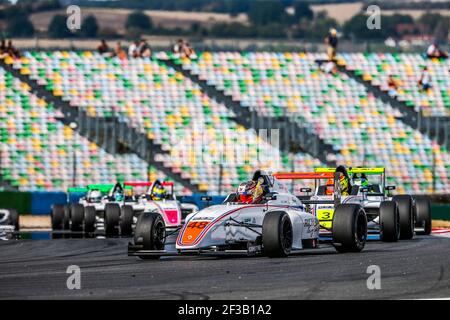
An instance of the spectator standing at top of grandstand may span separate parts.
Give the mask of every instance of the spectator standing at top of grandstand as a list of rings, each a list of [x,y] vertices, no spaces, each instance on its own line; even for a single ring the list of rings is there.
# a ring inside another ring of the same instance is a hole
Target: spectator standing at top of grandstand
[[[184,43],[183,39],[178,39],[178,40],[173,47],[172,51],[175,56],[178,57],[180,56],[183,49]]]
[[[150,47],[147,43],[145,39],[143,39],[139,42],[138,51],[138,55],[141,57],[151,57],[152,52]]]
[[[426,53],[428,58],[448,58],[448,53],[447,53],[443,50],[440,49],[438,44],[435,40],[427,49],[427,51]]]
[[[119,40],[116,45],[116,46],[114,54],[116,56],[120,59],[123,60],[127,58],[126,52],[122,49],[121,43]]]
[[[0,45],[0,59],[4,59],[7,55],[6,47],[6,43],[5,39],[2,39]]]
[[[335,60],[336,55],[337,51],[338,42],[337,31],[335,28],[331,28],[326,38],[325,37],[325,42],[327,45],[327,50],[328,60]]]
[[[174,45],[172,51],[175,57],[180,58],[188,58],[193,59],[197,58],[195,51],[188,42],[182,39],[178,39],[177,43]]]
[[[188,42],[185,42],[185,44],[183,48],[183,52],[182,56],[191,59],[195,59],[197,56],[194,49],[192,48]]]
[[[101,42],[97,48],[97,51],[103,56],[111,56],[110,49],[105,40],[102,39]]]
[[[132,42],[129,47],[128,50],[128,56],[135,58],[139,57],[140,53],[139,52],[139,41],[135,40],[137,41]]]
[[[431,87],[431,77],[426,66],[424,66],[423,69],[422,73],[418,82],[418,86],[419,85],[421,90],[427,92]]]

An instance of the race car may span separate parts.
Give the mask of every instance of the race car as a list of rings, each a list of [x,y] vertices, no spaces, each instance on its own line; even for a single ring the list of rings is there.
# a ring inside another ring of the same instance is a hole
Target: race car
[[[385,186],[385,168],[351,168],[348,170],[342,166],[336,168],[316,168],[314,173],[327,173],[342,172],[341,183],[344,183],[347,190],[342,196],[342,203],[359,203],[364,209],[367,215],[368,221],[368,232],[374,234],[380,234],[380,241],[396,241],[400,239],[411,239],[414,235],[414,225],[417,215],[419,227],[426,223],[422,220],[431,221],[431,217],[429,209],[429,201],[425,198],[415,198],[409,195],[399,195],[392,197],[389,196],[389,192],[395,189],[395,186]],[[329,204],[318,204],[313,209],[321,224],[325,228],[332,226],[332,222],[334,206]],[[330,192],[333,188],[328,179],[326,182],[315,181],[315,191],[310,199],[325,199],[330,198]],[[380,179],[375,183],[368,183],[368,176],[379,175]],[[311,192],[308,188],[306,191]]]
[[[19,231],[20,227],[19,226],[19,215],[17,210],[15,209],[6,209],[2,208],[1,210],[0,208],[0,239],[8,239],[14,232]]]
[[[84,188],[68,188],[68,197],[66,205],[56,204],[52,206],[51,214],[52,226],[52,230],[65,230],[91,232],[95,232],[97,224],[104,224],[104,212],[110,203],[122,202],[124,198],[122,185],[118,184],[91,184]],[[86,195],[79,199],[78,203],[69,204],[69,194],[75,192],[86,192]]]
[[[290,174],[270,174],[261,170],[257,170],[250,181],[241,184],[235,192],[228,195],[222,204],[211,206],[186,216],[184,225],[179,227],[174,251],[167,250],[165,242],[168,235],[165,222],[161,215],[155,212],[145,212],[138,217],[133,242],[128,244],[128,255],[137,256],[143,259],[157,259],[163,256],[178,255],[207,254],[218,255],[235,254],[253,255],[260,254],[270,257],[285,257],[306,248],[318,248],[319,230],[319,220],[305,208],[305,204],[290,192],[281,180],[288,178]],[[338,252],[359,252],[364,248],[367,235],[367,219],[363,208],[358,204],[340,204],[339,192],[335,192],[335,198],[326,202],[335,204],[332,233],[332,243]],[[338,190],[339,173],[332,174]],[[310,200],[309,204],[325,202]]]
[[[431,225],[432,221],[431,212],[431,206],[429,198],[425,196],[399,195],[392,196],[391,191],[396,189],[394,185],[386,186],[386,179],[385,168],[381,167],[369,168],[364,168],[358,167],[349,169],[349,174],[354,185],[361,185],[358,192],[366,198],[366,202],[365,207],[368,214],[371,212],[377,213],[382,201],[391,200],[397,202],[399,208],[400,230],[399,239],[410,239],[414,236],[414,232],[416,232],[427,235],[431,233]],[[374,224],[380,223],[378,217],[374,219]]]
[[[114,203],[108,204],[105,210],[105,230],[120,227],[122,234],[126,226],[127,234],[131,234],[133,226],[137,223],[137,218],[141,213],[150,212],[155,212],[161,215],[165,223],[166,228],[177,228],[182,225],[182,220],[185,215],[199,210],[195,205],[181,203],[177,200],[173,190],[174,185],[173,182],[161,181],[157,180],[153,182],[124,182],[124,188],[148,187],[145,193],[134,197],[133,203]]]

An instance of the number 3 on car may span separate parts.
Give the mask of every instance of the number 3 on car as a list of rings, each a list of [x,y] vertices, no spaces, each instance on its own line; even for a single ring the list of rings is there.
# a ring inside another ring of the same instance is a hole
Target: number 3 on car
[[[332,228],[332,223],[333,219],[334,209],[328,208],[326,209],[318,209],[317,212],[317,217],[321,226],[328,229]]]

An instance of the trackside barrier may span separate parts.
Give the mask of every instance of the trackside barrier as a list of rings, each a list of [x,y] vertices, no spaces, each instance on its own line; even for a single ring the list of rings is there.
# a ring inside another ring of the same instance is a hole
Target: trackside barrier
[[[32,212],[31,208],[32,200],[31,202],[32,196],[31,192],[7,191],[0,192],[0,208],[17,209],[20,214],[29,214]]]
[[[450,204],[433,203],[431,206],[432,218],[436,220],[443,220],[450,221]]]
[[[67,197],[65,192],[47,192],[31,192],[31,213],[34,215],[46,215],[50,213],[53,204],[67,204]]]
[[[0,194],[0,208],[13,208],[18,210],[20,214],[46,215],[50,213],[52,204],[67,204],[67,194],[63,192],[41,192],[43,191],[30,192],[2,191]],[[185,196],[179,197],[179,200],[184,203],[193,203],[202,209],[208,205],[213,205],[222,203],[226,196],[211,196],[212,200],[207,203],[200,198],[205,195],[195,194],[190,196]],[[432,212],[433,219],[444,220],[450,221],[450,203],[435,202],[437,199],[432,199]],[[69,203],[76,203],[85,194],[77,192],[75,193],[69,193]]]

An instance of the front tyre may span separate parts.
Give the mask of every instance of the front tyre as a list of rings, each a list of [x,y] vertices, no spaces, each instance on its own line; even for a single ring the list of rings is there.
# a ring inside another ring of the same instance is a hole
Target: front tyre
[[[263,221],[262,234],[262,242],[264,250],[264,254],[271,258],[288,256],[291,250],[293,241],[293,237],[292,224],[289,216],[286,212],[280,211],[271,211],[266,214]]]
[[[144,250],[164,250],[165,244],[165,225],[164,220],[160,214],[156,212],[144,212],[139,215],[136,225],[134,237],[134,243],[137,245],[142,245]],[[157,255],[147,256],[139,256],[139,258],[144,259],[158,259],[161,257]]]
[[[367,218],[365,212],[361,206],[357,204],[339,204],[334,211],[332,229],[333,244],[336,250],[341,253],[350,252],[359,252],[364,248],[367,237]]]

